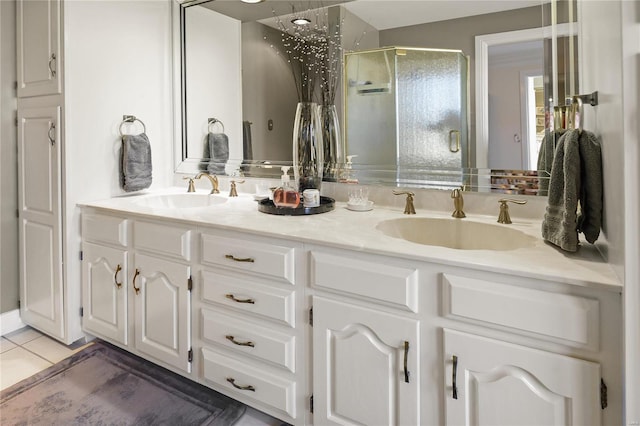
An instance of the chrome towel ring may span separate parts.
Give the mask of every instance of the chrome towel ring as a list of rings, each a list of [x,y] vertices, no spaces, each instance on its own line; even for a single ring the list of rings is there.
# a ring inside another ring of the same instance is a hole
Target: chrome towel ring
[[[122,138],[123,135],[124,137],[123,129],[123,125],[126,123],[133,123],[137,121],[142,125],[143,129],[143,133],[146,133],[146,127],[143,121],[132,115],[123,115],[123,120],[120,125],[119,128],[119,132]]]
[[[211,132],[211,127],[217,123],[220,124],[220,125],[222,129],[222,133],[224,133],[225,129],[224,130],[224,125],[221,121],[216,118],[208,118],[208,131]]]

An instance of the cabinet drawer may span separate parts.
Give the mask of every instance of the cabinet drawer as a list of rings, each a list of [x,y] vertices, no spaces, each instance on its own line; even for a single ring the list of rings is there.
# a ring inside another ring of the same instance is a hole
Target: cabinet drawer
[[[205,309],[201,309],[201,322],[202,338],[206,341],[218,344],[233,350],[265,360],[286,368],[291,372],[295,372],[295,337],[284,333],[280,333],[268,328],[240,319],[231,317],[227,314]]]
[[[579,296],[555,293],[448,274],[442,274],[444,315],[448,317],[482,321],[490,325],[500,326],[531,333],[536,333],[536,337],[576,347],[599,350],[599,300]]]
[[[401,309],[413,312],[418,312],[418,270],[414,268],[393,266],[379,263],[373,261],[355,260],[351,258],[313,251],[311,255],[311,263],[312,285],[319,288],[323,288],[338,292],[351,294],[381,301]]]
[[[204,301],[228,306],[243,312],[255,314],[275,320],[295,328],[295,304],[294,291],[260,285],[243,278],[237,278],[224,274],[202,271],[202,297]]]
[[[127,219],[116,217],[90,213],[82,215],[82,236],[84,240],[94,242],[111,244],[125,247],[128,243],[127,227],[128,223]]]
[[[184,228],[144,222],[134,222],[134,244],[136,248],[188,261],[191,259],[191,250],[190,246],[191,240],[191,231]]]
[[[287,414],[293,419],[296,415],[295,404],[296,386],[295,382],[266,371],[257,364],[250,364],[245,360],[231,358],[203,347],[202,351],[203,363],[203,373],[205,380],[220,386],[229,391],[260,402],[266,404]]]
[[[202,234],[202,263],[209,265],[218,265],[245,272],[250,272],[282,279],[291,284],[295,284],[295,248],[288,247],[211,235]]]

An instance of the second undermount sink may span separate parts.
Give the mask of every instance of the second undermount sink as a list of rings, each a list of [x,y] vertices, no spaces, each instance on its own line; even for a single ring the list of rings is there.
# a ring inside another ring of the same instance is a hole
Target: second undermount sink
[[[519,230],[511,228],[506,225],[498,225],[469,221],[465,219],[430,218],[400,218],[384,221],[377,225],[377,229],[389,236],[420,244],[445,247],[466,250],[492,250],[503,251],[529,247],[533,247],[537,239]]]
[[[173,194],[167,194],[151,195],[139,198],[136,202],[139,205],[151,208],[162,209],[184,209],[203,208],[222,204],[227,202],[228,198],[220,195],[213,195],[202,193],[177,193]]]

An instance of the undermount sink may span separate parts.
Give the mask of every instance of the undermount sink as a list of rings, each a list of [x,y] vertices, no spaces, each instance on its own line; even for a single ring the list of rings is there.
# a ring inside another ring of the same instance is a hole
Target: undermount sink
[[[420,244],[445,247],[466,250],[492,250],[503,251],[529,247],[533,247],[537,239],[519,230],[511,228],[507,225],[498,225],[469,221],[465,219],[425,218],[400,218],[384,221],[377,225],[377,229],[389,236]]]
[[[174,194],[167,194],[146,196],[135,201],[139,205],[151,208],[164,209],[180,209],[203,208],[222,204],[227,202],[228,198],[220,195],[213,195],[202,193],[178,193]]]

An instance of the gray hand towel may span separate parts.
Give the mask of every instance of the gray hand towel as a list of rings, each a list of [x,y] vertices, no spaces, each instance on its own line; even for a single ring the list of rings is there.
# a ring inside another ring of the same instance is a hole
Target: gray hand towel
[[[586,240],[590,243],[594,244],[599,235],[602,224],[603,198],[603,179],[601,149],[600,143],[592,132],[586,131],[582,131],[579,140],[579,148],[581,164],[581,173],[580,212],[577,219],[578,231],[584,234]]]
[[[590,132],[585,131],[569,130],[560,139],[557,145],[554,158],[549,186],[548,204],[542,225],[542,235],[544,239],[566,251],[575,252],[578,247],[578,230],[584,232],[588,242],[593,243],[598,238],[602,217],[602,170],[600,152],[600,147],[594,135]],[[581,209],[579,219],[577,212],[579,204]]]
[[[146,134],[143,133],[138,135],[124,135],[122,138],[121,162],[122,182],[123,189],[128,192],[141,190],[149,187],[152,182],[152,161],[150,143]]]
[[[561,129],[551,132],[547,132],[542,141],[538,155],[537,168],[540,178],[541,176],[538,195],[548,195],[549,183],[549,178],[552,168],[555,149],[557,142],[566,131],[566,129]]]
[[[229,143],[227,135],[223,133],[209,133],[207,139],[207,144],[210,154],[210,158],[207,169],[210,174],[225,174],[225,166],[229,158]]]

